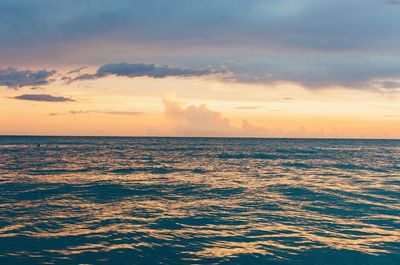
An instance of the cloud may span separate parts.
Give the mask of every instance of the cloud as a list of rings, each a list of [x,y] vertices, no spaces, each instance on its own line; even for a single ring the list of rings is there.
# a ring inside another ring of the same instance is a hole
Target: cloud
[[[49,84],[51,75],[52,76],[57,72],[54,70],[49,71],[47,70],[40,70],[36,71],[28,70],[19,70],[15,68],[8,68],[4,69],[0,69],[0,86],[5,86],[9,88],[16,89],[26,86],[37,86]]]
[[[240,107],[236,107],[235,109],[246,110],[251,110],[258,109],[261,107],[255,106],[238,106]]]
[[[211,110],[204,104],[199,106],[191,105],[183,108],[179,102],[169,99],[164,99],[165,114],[168,119],[172,121],[173,125],[173,134],[181,136],[204,136],[208,137],[219,136],[261,136],[265,137],[276,132],[274,131],[268,130],[262,127],[255,126],[244,120],[242,126],[243,127],[236,127],[232,125],[229,119],[225,117],[219,112]]]
[[[85,66],[83,66],[72,70],[67,73],[67,75],[72,74],[80,73],[80,72],[88,67]]]
[[[269,84],[284,81],[297,83],[312,89],[339,86],[349,88],[375,88],[370,84],[376,80],[400,78],[400,21],[398,0],[342,0],[332,1],[310,0],[299,1],[287,0],[211,0],[193,1],[171,0],[162,1],[150,0],[146,1],[114,0],[59,1],[1,0],[0,5],[0,57],[3,62],[48,62],[61,61],[67,64],[101,64],[118,61],[144,61],[184,67],[173,72],[172,68],[155,66],[153,70],[145,69],[145,64],[123,74],[121,69],[99,69],[99,73],[80,75],[80,81],[110,74],[129,76],[148,76],[158,78],[169,76],[204,75],[200,72],[183,72],[178,70],[214,68],[234,62],[241,63],[243,67],[228,66],[237,82]]]
[[[388,9],[386,4],[397,4],[399,0],[341,0],[333,1],[305,0],[301,2],[289,0],[236,0],[233,4],[232,0],[212,0],[194,1],[170,0],[164,1],[96,0],[55,2],[51,0],[34,1],[30,0],[1,0],[0,5],[0,39],[4,45],[41,45],[75,43],[83,39],[107,40],[111,37],[119,37],[131,42],[156,43],[163,45],[170,41],[182,48],[187,42],[205,45],[214,45],[220,43],[245,45],[250,42],[256,46],[281,46],[298,49],[305,48],[324,50],[336,50],[379,45],[395,47],[391,40],[399,41],[397,35],[389,36],[397,29],[398,15],[397,10]],[[378,37],[390,38],[382,44]],[[339,10],[342,19],[338,20],[336,15]],[[364,14],[359,16],[353,15],[356,13]],[[366,40],[373,41],[369,44]]]
[[[166,78],[167,77],[192,77],[208,75],[212,74],[217,72],[209,70],[197,70],[178,68],[172,68],[168,66],[157,66],[153,64],[146,64],[138,63],[140,64],[117,63],[113,63],[100,66],[95,74],[84,74],[77,77],[70,81],[87,80],[95,79],[111,75],[130,77],[132,78],[137,77]]]
[[[400,82],[396,81],[385,81],[381,82],[381,84],[382,88],[389,89],[396,89],[400,88]]]
[[[275,137],[286,137],[290,138],[294,137],[299,138],[306,137],[321,137],[328,136],[330,132],[320,131],[310,131],[302,126],[289,130],[283,130],[279,128],[269,128],[262,126],[257,126],[246,120],[242,120],[241,126],[236,126],[232,125],[230,119],[226,118],[219,112],[211,110],[204,104],[196,106],[197,105],[182,106],[182,104],[175,100],[167,98],[163,100],[164,106],[164,113],[166,117],[171,122],[170,127],[172,131],[168,134],[175,136],[208,137],[258,137],[262,138]],[[164,133],[153,128],[149,128],[149,134],[154,135],[164,135]],[[333,132],[331,135],[335,135]]]
[[[13,99],[24,100],[32,101],[51,102],[74,102],[76,101],[70,98],[60,97],[44,94],[24,94],[22,95],[21,95],[13,97]]]
[[[376,80],[400,79],[400,57],[392,56],[391,58],[381,57],[359,56],[355,57],[338,55],[332,56],[319,56],[297,54],[290,57],[292,58],[282,58],[281,56],[271,55],[263,61],[254,62],[245,64],[226,64],[226,71],[232,73],[233,80],[227,79],[226,82],[235,82],[255,84],[271,84],[279,82],[289,82],[298,84],[311,89],[317,89],[333,87],[340,87],[358,89],[371,89],[375,88]]]
[[[132,116],[136,116],[144,114],[142,113],[144,112],[139,112],[123,111],[104,111],[100,112],[97,113],[100,113],[112,115],[117,115]]]
[[[106,111],[88,110],[81,110],[77,111],[73,110],[66,113],[51,113],[48,115],[55,116],[62,115],[66,115],[71,114],[69,115],[86,114],[95,113],[113,115],[132,116],[136,116],[144,114],[143,112],[124,111]]]
[[[199,70],[183,68],[175,68],[167,66],[158,66],[154,64],[150,64],[136,63],[132,64],[126,63],[111,63],[100,66],[97,71],[93,74],[86,73],[73,77],[67,75],[61,78],[68,84],[77,81],[92,80],[112,75],[132,78],[139,77],[161,78],[174,77],[188,78],[192,77],[211,76],[223,82],[230,82],[250,84],[273,84],[281,82],[288,82],[297,84],[309,89],[317,89],[333,87],[337,87],[357,89],[376,89],[377,80],[400,79],[400,58],[393,57],[389,59],[383,58],[371,58],[361,56],[357,58],[343,58],[339,56],[335,56],[312,58],[308,55],[293,55],[290,59],[272,55],[270,57],[256,63],[228,63],[222,66],[207,67],[214,69],[205,69]]]

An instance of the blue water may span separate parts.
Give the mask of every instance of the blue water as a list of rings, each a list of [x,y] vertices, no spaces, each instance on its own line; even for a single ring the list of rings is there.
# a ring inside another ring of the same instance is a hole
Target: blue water
[[[330,140],[260,139],[157,138],[72,137],[0,137],[0,264],[182,264],[385,264],[400,264],[400,140]]]

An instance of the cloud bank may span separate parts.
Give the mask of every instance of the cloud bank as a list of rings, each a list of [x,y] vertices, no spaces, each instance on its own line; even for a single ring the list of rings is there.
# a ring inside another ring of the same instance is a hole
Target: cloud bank
[[[215,69],[224,65],[233,75],[232,81],[263,84],[285,81],[292,82],[314,89],[339,86],[349,88],[372,89],[377,81],[400,81],[400,6],[398,0],[342,0],[332,1],[310,0],[299,1],[287,0],[213,0],[191,1],[174,0],[156,1],[107,0],[65,1],[1,0],[0,5],[0,57],[10,62],[17,60],[25,62],[38,60],[50,62],[61,60],[70,64],[95,62],[102,65],[108,62],[137,60],[159,64],[180,65],[183,69],[141,64],[128,65],[118,64],[103,65],[96,74],[81,75],[80,80],[96,78],[111,74],[134,77],[143,76],[158,78],[170,76],[199,76],[210,73],[188,69],[207,69],[208,65]],[[19,83],[7,82],[5,86],[17,87]],[[93,50],[93,41],[98,45]]]
[[[41,70],[37,71],[27,70],[19,70],[15,68],[7,68],[5,69],[0,69],[0,86],[5,86],[12,89],[17,89],[21,87],[30,86],[36,86],[45,85],[49,84],[51,77],[57,72],[54,70],[49,71],[47,70]]]
[[[157,66],[154,64],[145,64],[141,63],[137,64],[119,63],[113,63],[100,66],[95,74],[82,74],[75,78],[70,80],[71,81],[91,80],[111,75],[127,77],[133,78],[136,77],[167,78],[168,77],[195,77],[213,74],[217,72],[209,70],[197,70],[178,68],[172,68],[168,66]]]
[[[54,45],[62,43],[72,43],[88,38],[107,39],[111,36],[122,37],[133,42],[166,44],[166,41],[172,41],[180,47],[188,42],[205,45],[212,45],[220,43],[242,45],[251,44],[256,47],[264,46],[276,46],[294,49],[336,50],[367,49],[379,49],[384,47],[399,50],[399,36],[392,34],[398,31],[398,9],[389,6],[398,4],[399,0],[343,0],[331,1],[309,0],[300,1],[284,0],[235,0],[212,0],[192,1],[172,0],[160,1],[154,0],[142,1],[120,0],[92,0],[80,1],[76,0],[57,2],[50,0],[35,1],[31,0],[1,0],[0,5],[0,39],[3,47],[15,45]],[[342,14],[338,20],[337,13]]]
[[[60,97],[44,94],[25,94],[21,95],[13,97],[13,99],[24,100],[31,101],[50,102],[75,102],[75,100],[70,98]]]

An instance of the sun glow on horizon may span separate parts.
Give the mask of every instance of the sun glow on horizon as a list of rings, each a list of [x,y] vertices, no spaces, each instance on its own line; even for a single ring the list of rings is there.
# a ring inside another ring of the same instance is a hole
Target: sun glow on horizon
[[[38,1],[30,4],[20,1],[0,1],[0,81],[0,134],[165,136],[306,137],[400,138],[400,56],[399,5],[398,1],[347,1],[332,2],[310,1],[302,2],[245,0],[227,4],[226,0],[184,1],[105,1],[95,2],[91,1],[71,2]],[[168,107],[174,108],[176,112],[168,112]]]
[[[123,77],[110,76],[96,80],[80,81],[69,84],[60,81],[55,84],[47,85],[44,90],[51,95],[60,95],[75,100],[70,102],[40,102],[25,100],[18,100],[12,97],[22,94],[43,94],[42,90],[21,89],[17,90],[8,90],[1,100],[0,110],[3,114],[0,118],[0,123],[8,126],[0,128],[0,134],[79,135],[151,136],[205,136],[274,137],[301,137],[400,138],[399,110],[398,106],[399,100],[397,96],[355,90],[334,89],[310,90],[298,85],[287,83],[263,85],[226,82],[211,78],[169,78],[157,79],[145,77],[131,79]],[[166,111],[165,99],[169,99],[180,107],[181,117],[172,117]],[[208,130],[199,129],[198,124],[204,125]]]

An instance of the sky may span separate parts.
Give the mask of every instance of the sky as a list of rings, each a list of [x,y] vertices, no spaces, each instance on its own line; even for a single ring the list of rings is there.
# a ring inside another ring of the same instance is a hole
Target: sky
[[[78,135],[243,137],[379,138],[400,138],[400,0],[338,0],[334,1],[314,0],[121,0],[73,0],[65,1],[43,0],[0,0],[0,135]]]

